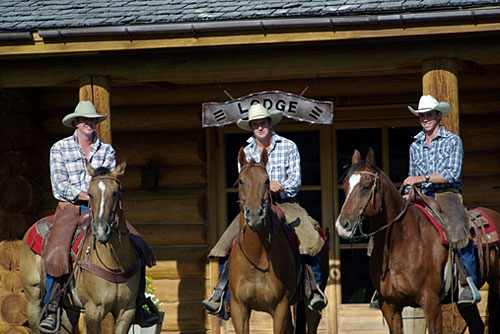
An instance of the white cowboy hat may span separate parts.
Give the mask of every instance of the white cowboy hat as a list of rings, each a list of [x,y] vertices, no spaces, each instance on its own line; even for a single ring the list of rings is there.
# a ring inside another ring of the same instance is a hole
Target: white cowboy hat
[[[253,104],[250,108],[248,112],[248,118],[242,118],[237,121],[237,126],[243,130],[252,131],[250,124],[251,121],[260,119],[269,118],[271,119],[271,125],[274,125],[280,122],[283,116],[281,111],[276,110],[269,112],[263,105],[259,104]]]
[[[419,99],[418,109],[414,109],[410,106],[408,106],[409,111],[413,113],[414,115],[418,116],[419,114],[434,110],[441,112],[443,117],[447,116],[451,113],[451,109],[450,105],[446,102],[438,102],[433,96],[429,95],[424,95]]]
[[[108,115],[102,115],[98,114],[93,104],[89,101],[80,101],[76,107],[74,112],[67,115],[62,119],[62,124],[67,127],[74,128],[73,120],[78,117],[89,118],[96,118],[98,123],[106,119]]]

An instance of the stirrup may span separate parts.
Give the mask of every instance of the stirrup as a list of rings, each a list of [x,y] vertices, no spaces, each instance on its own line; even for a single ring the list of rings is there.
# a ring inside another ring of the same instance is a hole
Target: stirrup
[[[38,322],[38,329],[41,333],[48,334],[53,334],[58,332],[60,328],[61,324],[61,315],[62,309],[61,307],[57,307],[55,312],[52,314],[55,314],[56,320],[55,326],[53,330],[50,330],[41,326],[41,324],[45,318],[46,317],[41,317],[39,321]]]
[[[221,313],[224,304],[224,300],[226,292],[224,290],[221,294],[221,295],[220,299],[215,299],[214,296],[217,291],[215,289],[211,296],[202,302],[203,307],[211,314],[217,315]],[[210,302],[211,304],[210,300],[212,300],[219,303],[219,305],[218,309],[215,310],[209,307],[206,307]]]
[[[320,288],[319,286],[316,286],[316,290],[313,290],[312,293],[313,298],[309,301],[308,304],[308,308],[312,311],[318,311],[318,312],[325,308],[328,304],[328,300],[326,296]],[[322,300],[324,304],[320,305],[320,307],[312,307],[311,303],[309,302],[313,299],[314,299],[314,294],[317,293],[321,296],[323,300]]]
[[[459,297],[457,303],[464,306],[473,305],[478,304],[481,300],[481,296],[474,283],[473,282],[471,277],[467,277],[466,279],[468,284],[464,286],[460,285],[459,286]]]

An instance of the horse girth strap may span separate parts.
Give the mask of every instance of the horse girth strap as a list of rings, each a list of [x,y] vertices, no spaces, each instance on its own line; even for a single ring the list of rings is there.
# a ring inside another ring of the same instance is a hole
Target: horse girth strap
[[[114,283],[121,283],[127,280],[140,270],[141,264],[141,260],[137,259],[130,269],[125,271],[117,272],[113,272],[105,269],[95,264],[85,260],[77,260],[77,265],[91,273],[95,274],[97,276],[107,280]]]

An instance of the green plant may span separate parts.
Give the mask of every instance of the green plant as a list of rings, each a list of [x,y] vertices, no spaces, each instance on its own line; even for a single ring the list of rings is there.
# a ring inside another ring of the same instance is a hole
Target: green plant
[[[159,306],[163,304],[155,295],[156,290],[154,286],[153,285],[152,279],[150,276],[146,276],[146,278],[145,297],[150,298],[150,299],[158,310]],[[146,311],[150,311],[147,305],[143,305],[143,307]]]

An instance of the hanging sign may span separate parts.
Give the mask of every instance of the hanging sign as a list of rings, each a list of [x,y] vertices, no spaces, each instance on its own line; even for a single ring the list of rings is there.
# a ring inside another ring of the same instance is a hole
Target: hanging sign
[[[278,110],[282,111],[283,115],[289,118],[313,124],[331,124],[333,119],[333,103],[330,101],[317,101],[293,94],[279,91],[265,91],[252,94],[233,100],[220,103],[218,102],[211,102],[203,103],[202,110],[202,126],[207,127],[222,126],[234,123],[239,119],[247,117],[250,106],[255,103],[260,103],[269,110]]]

